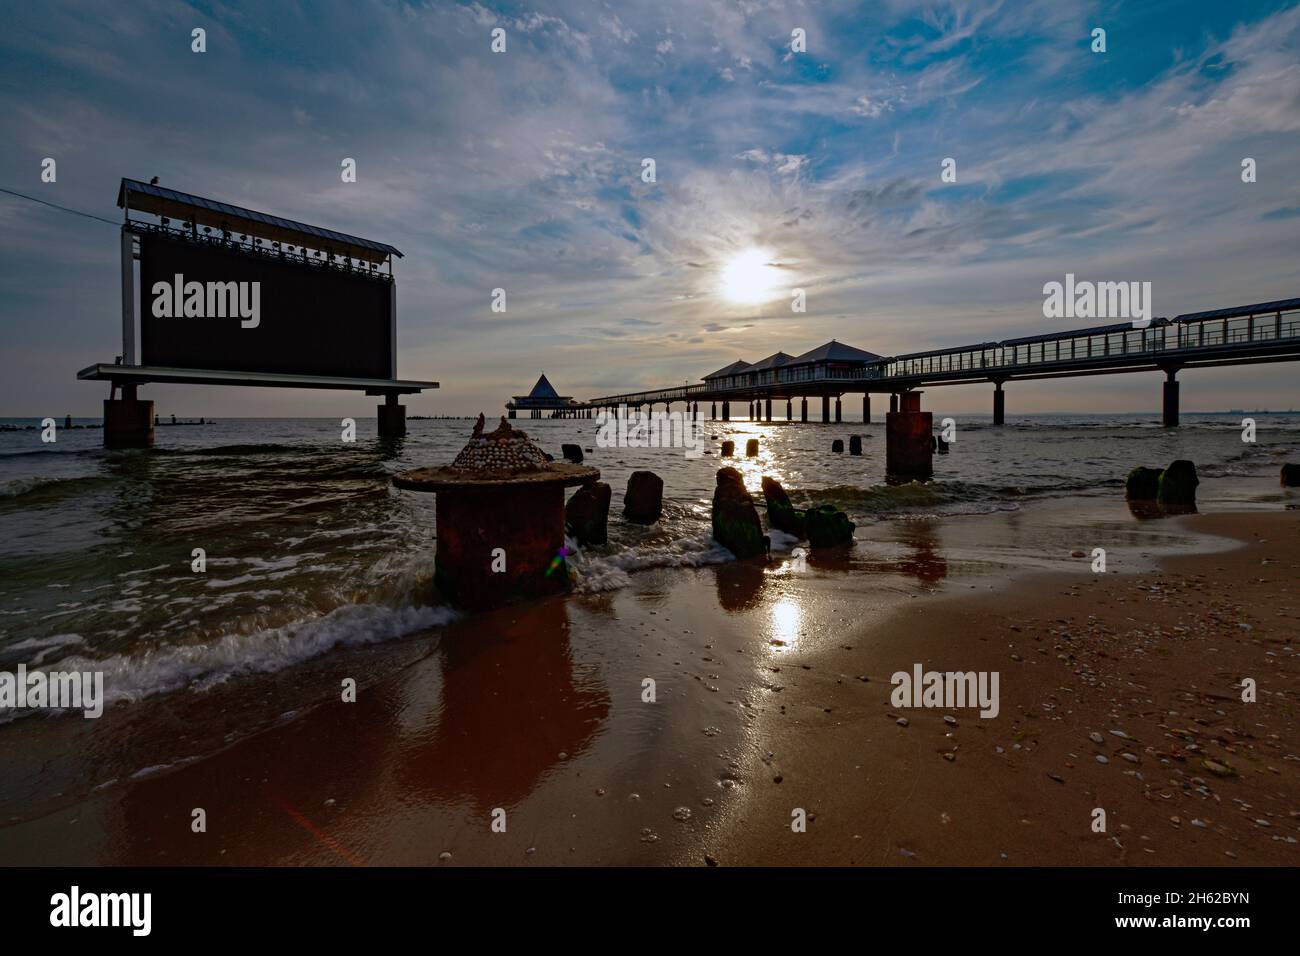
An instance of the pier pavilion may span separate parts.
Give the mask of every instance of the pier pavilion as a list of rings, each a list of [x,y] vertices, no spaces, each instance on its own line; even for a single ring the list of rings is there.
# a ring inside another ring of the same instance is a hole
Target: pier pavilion
[[[509,418],[515,419],[520,411],[526,412],[528,418],[537,419],[548,417],[554,418],[575,417],[591,417],[591,409],[583,403],[577,402],[570,396],[560,396],[543,373],[527,396],[515,396],[505,405]]]

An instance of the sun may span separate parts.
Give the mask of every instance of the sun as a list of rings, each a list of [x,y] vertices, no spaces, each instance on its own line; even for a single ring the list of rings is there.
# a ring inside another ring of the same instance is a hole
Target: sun
[[[734,255],[724,266],[720,275],[720,286],[723,297],[736,304],[755,305],[769,301],[779,294],[782,277],[781,269],[772,264],[773,254],[771,250],[759,248],[749,248]]]

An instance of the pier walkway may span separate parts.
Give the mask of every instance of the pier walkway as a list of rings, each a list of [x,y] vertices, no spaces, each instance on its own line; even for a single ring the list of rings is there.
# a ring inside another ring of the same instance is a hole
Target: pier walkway
[[[1178,425],[1179,403],[1177,373],[1184,369],[1300,360],[1300,297],[1155,319],[1142,329],[1130,322],[888,357],[873,354],[833,341],[796,357],[781,352],[752,364],[739,361],[706,376],[701,384],[628,392],[574,402],[566,417],[589,417],[597,410],[687,402],[689,411],[699,418],[701,402],[709,403],[710,418],[729,420],[732,402],[747,403],[750,419],[772,421],[772,402],[786,401],[786,420],[794,419],[794,399],[800,400],[800,421],[808,421],[808,398],[821,398],[821,422],[842,421],[842,396],[860,393],[863,397],[863,421],[871,421],[870,394],[891,394],[891,410],[898,410],[898,395],[925,387],[978,383],[994,384],[993,423],[1002,424],[1005,418],[1005,383],[1012,381],[1151,371],[1163,372],[1163,424]]]

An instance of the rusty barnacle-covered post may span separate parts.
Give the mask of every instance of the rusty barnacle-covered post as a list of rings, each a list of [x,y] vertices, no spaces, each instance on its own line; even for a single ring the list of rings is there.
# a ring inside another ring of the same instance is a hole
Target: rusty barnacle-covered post
[[[405,490],[436,493],[436,527],[435,584],[450,602],[469,609],[490,608],[513,600],[537,597],[567,590],[569,582],[565,558],[564,487],[595,482],[601,477],[598,469],[574,464],[549,462],[541,449],[520,429],[512,428],[503,416],[496,431],[484,433],[484,415],[480,415],[472,437],[451,465],[402,471],[393,477],[394,485]]]

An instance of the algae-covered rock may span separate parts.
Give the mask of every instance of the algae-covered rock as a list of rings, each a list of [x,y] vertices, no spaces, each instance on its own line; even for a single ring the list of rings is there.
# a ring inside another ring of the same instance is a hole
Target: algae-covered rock
[[[787,494],[780,483],[771,477],[766,476],[762,477],[762,490],[767,504],[769,524],[773,527],[802,539],[806,534],[805,513],[793,507]]]
[[[762,526],[751,496],[745,488],[740,472],[730,467],[724,467],[717,472],[715,490],[712,503],[712,527],[714,539],[738,558],[743,559],[764,555],[770,548],[770,539],[762,533]]]
[[[1194,508],[1196,503],[1196,488],[1199,483],[1194,463],[1188,460],[1176,460],[1160,475],[1157,499],[1163,507]]]
[[[1159,489],[1159,480],[1162,473],[1162,469],[1139,466],[1130,471],[1126,480],[1126,499],[1136,501],[1153,501],[1157,498]]]
[[[805,513],[806,531],[810,545],[814,548],[835,547],[852,543],[855,525],[849,521],[844,512],[838,510],[831,504],[816,506]]]

